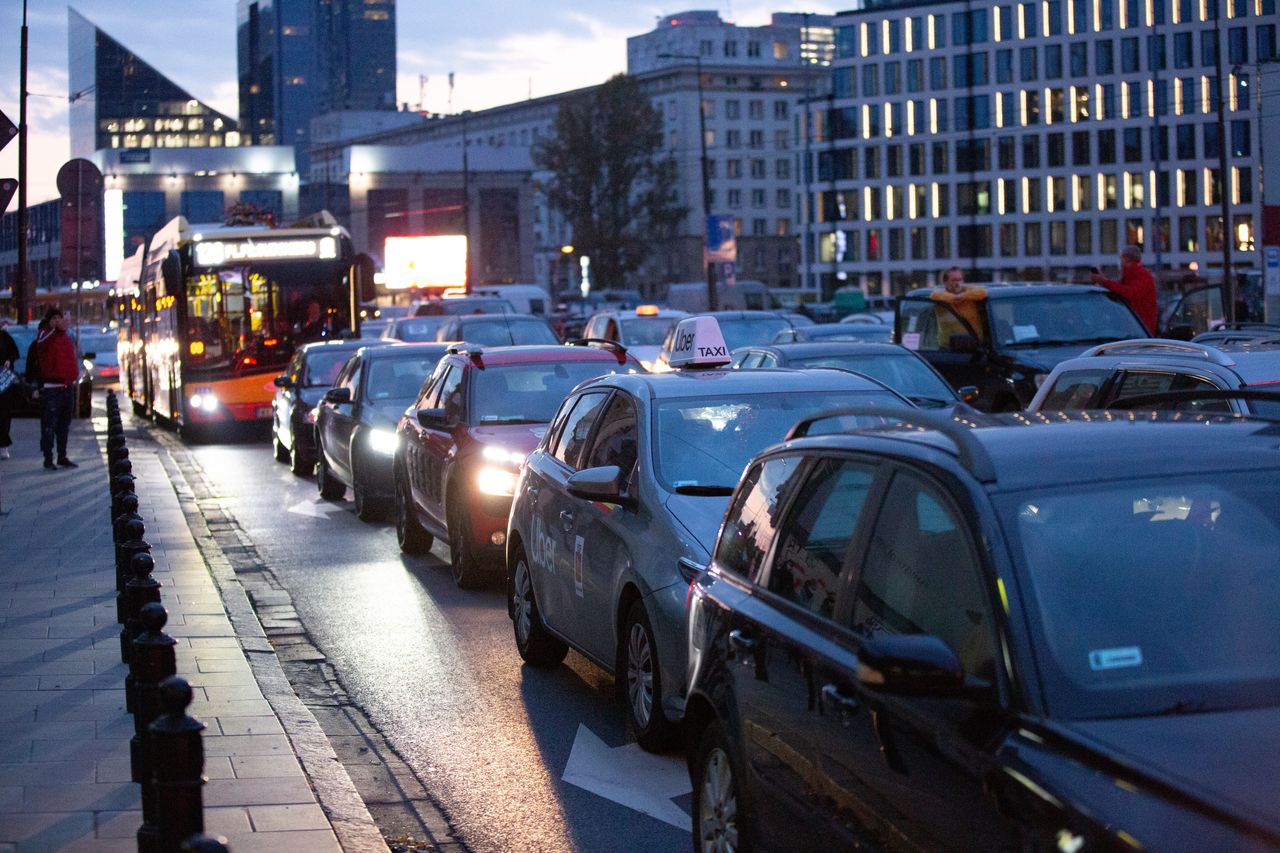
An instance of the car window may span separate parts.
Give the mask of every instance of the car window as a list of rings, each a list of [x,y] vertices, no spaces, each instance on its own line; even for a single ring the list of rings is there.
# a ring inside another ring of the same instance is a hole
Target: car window
[[[594,467],[616,465],[625,476],[631,472],[637,460],[638,430],[635,402],[626,393],[617,393],[600,421],[600,426],[584,467]]]
[[[728,511],[723,529],[715,551],[714,561],[724,569],[755,581],[773,540],[783,501],[789,491],[792,480],[800,469],[801,456],[792,455],[772,458],[752,466],[744,478]]]
[[[1097,396],[1100,389],[1112,374],[1110,370],[1104,369],[1079,370],[1065,371],[1059,375],[1047,393],[1040,407],[1042,411],[1055,411],[1074,410],[1095,407],[1099,402]]]
[[[303,353],[300,351],[294,354],[286,371],[286,375],[290,382],[296,384],[300,382],[303,368]]]
[[[363,363],[359,356],[351,359],[345,380],[342,382],[342,386],[350,389],[353,400],[355,398],[360,384],[360,380],[363,370]]]
[[[461,386],[465,370],[453,364],[441,383],[438,399],[433,403],[436,407],[445,409],[446,420],[464,421],[464,401]]]
[[[759,366],[761,367],[768,368],[777,367],[778,363],[777,357],[769,353],[762,353],[760,359]]]
[[[607,397],[606,393],[587,393],[580,396],[566,419],[553,454],[557,459],[576,470],[595,421]]]
[[[925,300],[904,300],[901,305],[900,314],[900,343],[908,349],[915,350],[936,351],[942,349],[939,339],[939,312],[950,315],[955,321],[960,320],[945,305]]]
[[[950,403],[957,399],[955,393],[921,357],[899,351],[894,353],[853,354],[803,358],[789,362],[789,367],[826,367],[848,370],[862,374],[883,383],[894,390],[910,398]]]
[[[993,642],[990,612],[983,590],[979,562],[963,523],[939,490],[915,474],[899,473],[894,477],[878,515],[856,589],[849,625],[860,635],[871,638],[886,634],[924,634],[937,636],[955,652],[966,672],[990,679],[994,673]]]
[[[560,343],[551,329],[542,319],[505,319],[499,315],[494,315],[494,319],[471,320],[461,326],[460,334],[462,339],[472,344],[484,346],[534,345],[552,345]]]
[[[1147,394],[1195,390],[1213,390],[1219,386],[1202,378],[1183,373],[1160,371],[1125,370],[1113,399],[1119,399]],[[1154,408],[1167,411],[1194,411],[1231,412],[1231,406],[1227,400],[1192,400],[1179,402],[1171,402],[1151,407],[1138,407],[1138,411]]]
[[[874,467],[848,460],[824,459],[817,462],[801,488],[778,532],[778,544],[769,574],[767,589],[822,617],[833,618],[841,571],[847,552],[875,474]]]
[[[303,384],[309,387],[329,387],[338,383],[339,374],[352,356],[352,350],[320,350],[307,354]]]
[[[437,362],[436,358],[409,355],[392,358],[387,357],[375,359],[371,362],[366,385],[366,398],[372,402],[399,402],[405,404],[419,394],[424,382]]]

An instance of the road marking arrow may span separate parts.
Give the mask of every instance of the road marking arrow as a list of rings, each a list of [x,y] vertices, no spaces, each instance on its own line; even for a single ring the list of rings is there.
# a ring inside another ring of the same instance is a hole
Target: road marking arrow
[[[287,508],[288,512],[315,518],[324,519],[333,513],[343,511],[342,507],[326,501],[315,500],[311,501],[302,501]]]
[[[691,785],[685,763],[674,757],[647,753],[638,744],[632,743],[612,749],[584,725],[580,723],[562,778],[566,782],[686,831],[691,829],[691,818],[671,799],[691,792]]]

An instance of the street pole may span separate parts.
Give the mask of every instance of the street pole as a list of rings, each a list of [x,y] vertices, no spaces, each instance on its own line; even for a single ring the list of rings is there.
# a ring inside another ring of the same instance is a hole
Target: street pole
[[[466,295],[471,296],[473,289],[471,227],[470,181],[469,168],[469,143],[467,129],[467,121],[468,111],[464,111],[461,115],[462,119],[463,151],[462,150],[463,187],[464,197],[463,201],[464,233],[466,239],[465,256],[465,275],[464,284]]]
[[[1219,140],[1219,192],[1222,223],[1221,236],[1223,259],[1223,288],[1222,295],[1225,322],[1234,322],[1236,318],[1235,283],[1232,274],[1232,260],[1231,243],[1233,236],[1229,213],[1228,190],[1229,182],[1227,150],[1228,141],[1225,117],[1223,65],[1223,46],[1221,20],[1225,0],[1219,0],[1215,17],[1217,96],[1217,120]]]
[[[702,187],[704,246],[705,251],[707,231],[711,217],[710,197],[709,166],[706,139],[706,129],[702,69],[700,55],[694,55],[697,78],[701,177]],[[715,268],[714,262],[709,258],[704,258],[706,269],[706,278],[708,294],[708,311],[718,311]]]
[[[801,68],[804,75],[804,96],[800,127],[803,129],[802,155],[800,167],[800,177],[803,189],[798,218],[801,224],[800,252],[801,256],[801,290],[807,288],[813,275],[810,269],[812,260],[810,256],[811,226],[810,209],[811,205],[809,173],[810,167],[810,142],[812,134],[811,129],[812,69],[806,67],[804,48],[808,38],[810,13],[804,13],[799,50]],[[823,299],[820,292],[817,299]]]
[[[19,118],[18,157],[17,266],[13,289],[14,302],[19,324],[30,322],[30,297],[34,297],[34,289],[31,285],[28,261],[27,147],[27,102],[28,46],[27,0],[23,0],[23,13],[20,40]]]

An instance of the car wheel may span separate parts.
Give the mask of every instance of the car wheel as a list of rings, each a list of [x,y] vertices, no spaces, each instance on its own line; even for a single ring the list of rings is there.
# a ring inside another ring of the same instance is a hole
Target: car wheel
[[[635,601],[629,609],[622,634],[623,650],[622,672],[627,706],[627,715],[641,747],[650,752],[657,752],[669,748],[674,740],[675,728],[667,719],[662,709],[663,697],[657,647],[649,618],[641,602]]]
[[[745,853],[753,848],[744,830],[741,763],[737,761],[719,723],[713,722],[707,726],[697,744],[693,765],[693,832],[694,850],[698,853],[721,853],[726,850]]]
[[[395,478],[395,502],[397,542],[403,553],[418,554],[429,552],[434,541],[432,535],[425,530],[417,519],[406,479],[399,474]]]
[[[283,463],[289,463],[291,454],[283,445],[275,431],[273,429],[273,448],[276,461]]]
[[[471,541],[469,520],[466,514],[459,505],[462,501],[455,493],[451,491],[447,506],[447,521],[452,573],[456,584],[463,589],[475,589],[482,583],[481,568]]]
[[[326,500],[337,501],[344,497],[346,488],[343,484],[335,479],[326,461],[323,450],[318,453],[318,458],[316,470],[316,483],[321,497]]]
[[[357,460],[353,457],[353,481],[352,485],[353,501],[357,518],[367,523],[380,521],[385,515],[385,507],[383,501],[369,495],[367,485],[362,477],[361,466],[356,464]]]
[[[299,445],[295,442],[294,448],[290,454],[289,463],[290,471],[295,475],[301,477],[309,476],[314,473],[316,465],[315,460],[303,451]]]
[[[562,662],[569,651],[567,644],[550,634],[543,623],[536,602],[528,560],[522,550],[515,553],[515,567],[512,577],[512,616],[517,650],[524,661],[535,666],[553,666]]]

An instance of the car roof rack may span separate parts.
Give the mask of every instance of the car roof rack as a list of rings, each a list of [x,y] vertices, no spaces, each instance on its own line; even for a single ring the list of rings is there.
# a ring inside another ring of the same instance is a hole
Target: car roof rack
[[[1095,346],[1081,354],[1082,358],[1143,352],[1148,354],[1162,352],[1169,355],[1182,355],[1200,358],[1221,366],[1231,366],[1236,363],[1223,351],[1208,345],[1161,338],[1142,338],[1111,342]]]
[[[1261,322],[1237,321],[1239,322],[1223,322],[1208,330],[1208,332],[1237,331],[1272,331],[1280,333],[1280,324]]]
[[[830,410],[801,420],[794,425],[786,436],[786,441],[806,437],[813,424],[828,419],[856,416],[885,418],[920,431],[932,430],[941,433],[954,444],[958,461],[980,482],[995,482],[997,478],[994,465],[984,446],[973,434],[972,429],[978,425],[977,421],[963,417],[962,412],[966,409],[976,416],[982,416],[978,411],[957,405],[952,415],[882,406],[856,406]]]
[[[1280,403],[1280,391],[1259,390],[1247,387],[1238,389],[1195,389],[1144,394],[1122,397],[1111,402],[1107,409],[1131,410],[1140,406],[1171,402],[1184,402],[1202,400],[1259,400]],[[1275,422],[1280,422],[1280,418],[1274,418],[1252,413],[1241,414],[1229,413],[1238,417]],[[1228,415],[1222,412],[1201,412],[1205,414]]]
[[[571,339],[564,342],[568,346],[586,346],[597,345],[610,350],[614,353],[620,363],[625,363],[627,352],[627,348],[619,342],[607,339],[599,338],[584,338]]]

